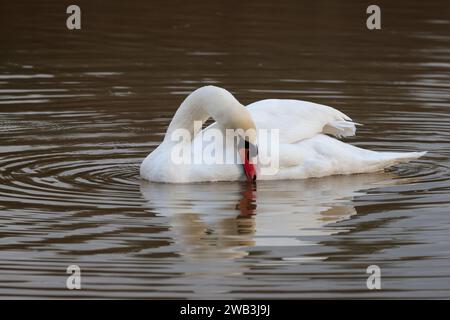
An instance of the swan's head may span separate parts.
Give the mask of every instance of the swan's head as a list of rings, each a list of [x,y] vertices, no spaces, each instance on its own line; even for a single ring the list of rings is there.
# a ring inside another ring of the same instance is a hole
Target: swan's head
[[[225,129],[232,129],[238,137],[238,149],[246,176],[248,181],[255,181],[256,179],[257,136],[256,126],[249,111],[228,91],[222,88],[211,86],[206,86],[196,90],[203,98],[203,104],[207,114],[213,118]]]
[[[249,111],[228,91],[219,87],[209,85],[200,88],[196,90],[187,97],[180,108],[181,112],[177,111],[178,115],[177,114],[169,127],[169,132],[172,125],[175,128],[187,126],[185,122],[189,123],[196,118],[202,118],[204,122],[208,117],[212,117],[225,130],[230,129],[234,131],[234,136],[237,132],[239,138],[238,149],[247,179],[251,181],[256,180],[257,134],[256,127]]]
[[[244,171],[246,175],[248,181],[256,181],[257,176],[256,165],[258,150],[257,145],[252,143],[245,139],[241,138],[239,144],[238,149],[241,159]]]
[[[239,117],[235,117],[233,124],[233,129],[235,129],[238,134],[239,140],[238,147],[238,151],[240,155],[244,171],[246,175],[248,181],[255,181],[257,177],[256,166],[257,157],[258,153],[257,140],[257,136],[256,127],[252,118],[250,114],[245,107],[241,106],[242,108],[239,113]]]

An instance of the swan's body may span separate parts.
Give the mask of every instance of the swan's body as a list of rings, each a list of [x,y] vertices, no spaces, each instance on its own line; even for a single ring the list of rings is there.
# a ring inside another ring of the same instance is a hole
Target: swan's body
[[[188,143],[193,145],[212,130],[239,129],[245,130],[256,126],[257,136],[250,139],[252,143],[258,141],[259,153],[263,158],[269,145],[258,135],[261,129],[279,129],[279,165],[276,174],[259,174],[257,180],[300,179],[332,175],[375,172],[401,162],[406,162],[424,156],[425,152],[398,153],[394,152],[378,152],[362,149],[340,141],[327,135],[332,135],[338,138],[355,135],[356,130],[355,123],[347,116],[334,108],[305,101],[269,99],[255,102],[244,108],[227,90],[216,87],[208,86],[196,90],[187,97],[178,110],[169,127],[164,140],[143,162],[140,169],[141,177],[149,181],[180,183],[214,181],[226,181],[245,180],[242,165],[237,163],[219,164],[177,164],[172,162],[171,155],[175,142],[170,139],[172,133],[178,129],[186,129],[193,137]],[[217,122],[200,131],[202,135],[198,134],[201,128],[194,128],[194,120],[205,121],[211,116]],[[218,147],[223,144],[223,153],[232,154],[237,150],[234,145],[225,143],[226,137]]]

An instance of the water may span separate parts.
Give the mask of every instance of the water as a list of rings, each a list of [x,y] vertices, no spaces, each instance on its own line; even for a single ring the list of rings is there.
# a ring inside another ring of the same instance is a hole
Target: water
[[[377,2],[382,8],[382,30],[371,32],[365,28],[365,5],[318,0],[306,5],[293,1],[283,3],[229,1],[225,4],[180,1],[176,3],[136,1],[133,5],[115,0],[107,3],[78,2],[82,10],[82,30],[69,32],[65,27],[65,6],[57,1],[4,1],[0,8],[0,298],[102,297],[151,298],[450,298],[450,108],[449,1],[439,0],[432,3],[415,1]],[[259,182],[254,188],[241,182],[168,186],[140,181],[137,170],[144,157],[158,145],[175,110],[187,93],[204,84],[215,84],[230,89],[243,104],[270,97],[302,99],[334,106],[366,126],[360,127],[357,136],[345,141],[374,150],[429,151],[427,157],[379,174],[330,177],[300,181]],[[65,287],[67,265],[78,264],[82,271],[82,290],[69,291]],[[368,290],[366,268],[375,263],[382,270],[382,290]]]

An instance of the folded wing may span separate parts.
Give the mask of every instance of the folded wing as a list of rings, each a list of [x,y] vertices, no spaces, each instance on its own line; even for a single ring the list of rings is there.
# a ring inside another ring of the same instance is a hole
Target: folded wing
[[[280,143],[293,143],[313,137],[318,134],[329,134],[339,138],[349,136],[355,135],[356,129],[355,124],[351,118],[339,111],[331,107],[310,102],[295,100],[273,99],[268,99],[255,102],[247,106],[258,129],[279,129]]]

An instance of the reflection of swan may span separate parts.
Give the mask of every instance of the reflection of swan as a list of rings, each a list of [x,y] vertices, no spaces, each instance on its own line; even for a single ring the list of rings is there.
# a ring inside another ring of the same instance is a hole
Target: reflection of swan
[[[366,194],[360,190],[391,184],[395,181],[387,174],[362,174],[364,175],[337,176],[297,181],[265,181],[258,184],[257,189],[254,184],[218,183],[213,187],[209,184],[173,185],[142,182],[141,190],[150,208],[160,216],[166,217],[173,233],[174,242],[179,252],[186,257],[211,259],[244,257],[247,253],[246,248],[255,247],[292,246],[312,244],[314,236],[326,236],[343,230],[334,223],[347,219],[357,213],[352,204],[353,196]]]
[[[258,171],[258,180],[300,179],[338,174],[346,174],[378,171],[391,165],[420,157],[425,153],[418,152],[406,153],[378,152],[365,150],[342,142],[325,134],[330,134],[338,137],[355,135],[355,125],[348,116],[333,108],[308,102],[293,100],[264,100],[253,103],[246,108],[237,101],[232,94],[224,89],[212,86],[207,86],[196,90],[185,99],[172,119],[163,142],[142,162],[140,172],[142,178],[152,181],[167,182],[234,181],[243,179],[244,175],[234,155],[238,149],[246,176],[251,180],[255,179]],[[178,148],[190,159],[198,159],[207,156],[203,161],[185,162],[174,161],[174,154],[178,154]],[[279,141],[270,141],[262,136],[268,133],[264,130],[279,130]],[[240,143],[237,147],[232,136],[226,135],[226,129],[243,130],[239,135]],[[204,123],[210,116],[217,122],[203,130],[194,121]],[[215,162],[213,155],[221,154],[225,158],[234,161]],[[270,163],[273,170],[262,170],[261,162]],[[257,141],[259,145],[259,155],[257,156]],[[211,143],[205,143],[207,135]],[[180,144],[180,135],[185,138]],[[215,132],[221,133],[219,138]]]

